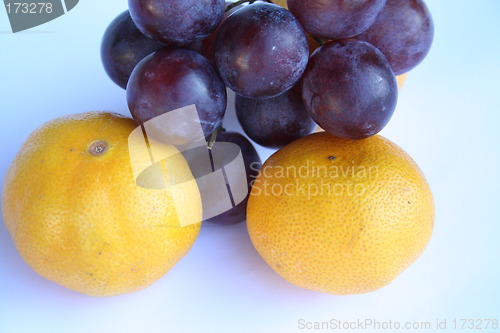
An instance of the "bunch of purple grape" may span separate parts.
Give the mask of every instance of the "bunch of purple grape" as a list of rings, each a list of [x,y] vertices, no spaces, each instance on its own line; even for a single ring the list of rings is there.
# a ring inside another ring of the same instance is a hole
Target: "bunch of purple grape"
[[[106,30],[102,43],[101,54],[106,71],[117,84],[126,89],[129,108],[135,120],[142,123],[170,111],[195,104],[205,136],[210,137],[221,125],[227,105],[226,86],[235,92],[237,116],[246,134],[254,141],[264,146],[279,148],[294,140],[311,133],[318,125],[331,134],[348,139],[363,139],[378,133],[389,121],[396,107],[398,92],[396,76],[407,72],[420,63],[429,51],[433,38],[433,25],[431,16],[423,0],[287,0],[288,9],[267,1],[243,0],[227,3],[223,0],[129,0],[129,10],[118,16]],[[311,38],[320,45],[311,55],[308,42]]]

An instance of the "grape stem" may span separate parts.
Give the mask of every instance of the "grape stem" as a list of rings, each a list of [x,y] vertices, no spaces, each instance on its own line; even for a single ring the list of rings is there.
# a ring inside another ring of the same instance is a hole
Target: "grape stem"
[[[318,44],[320,46],[324,45],[326,42],[324,40],[317,37],[311,35],[311,36]]]
[[[210,151],[216,141],[218,133],[221,132],[225,132],[226,130],[221,124],[210,136],[208,141],[207,142],[207,147]]]
[[[225,11],[226,12],[227,12],[240,5],[248,2],[249,3],[251,4],[255,2],[257,0],[239,0],[226,6]],[[264,1],[269,3],[273,3],[273,1],[271,0],[264,0]]]

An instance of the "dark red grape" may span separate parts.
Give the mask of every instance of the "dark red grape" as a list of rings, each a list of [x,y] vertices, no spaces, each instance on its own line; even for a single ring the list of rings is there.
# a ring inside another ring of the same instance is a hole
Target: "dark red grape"
[[[374,23],[377,16],[384,6],[386,0],[325,0],[321,1],[301,0],[287,0],[287,4],[290,11],[296,16],[303,26],[305,31],[317,37],[325,39],[340,39],[352,37],[361,33],[367,29]]]
[[[387,0],[387,3],[375,22],[368,30],[355,38],[364,40],[372,44],[381,50],[386,56],[390,63],[395,74],[399,75],[409,71],[420,63],[428,53],[432,44],[434,33],[433,21],[430,13],[425,3],[421,0]]]
[[[263,146],[271,148],[280,148],[293,141],[309,134],[316,128],[316,124],[308,113],[302,100],[301,86],[297,84],[293,88],[281,95],[267,99],[251,99],[237,95],[235,101],[236,112],[238,119],[245,133],[255,142]]]
[[[354,40],[343,40],[329,42],[318,49],[312,56],[303,78],[302,94],[304,102],[313,119],[324,129],[334,135],[350,139],[362,139],[378,133],[389,121],[396,107],[398,91],[396,78],[386,58],[377,48],[366,42]]]
[[[240,9],[227,18],[220,28],[217,38],[215,50],[215,57],[217,68],[227,86],[242,96],[253,98],[267,98],[279,95],[292,87],[300,78],[307,64],[309,52],[307,38],[303,29],[295,17],[287,10],[275,4],[258,2]]]
[[[201,54],[207,58],[211,63],[215,65],[215,61],[214,56],[216,39],[220,26],[208,36],[199,41],[196,42],[186,47],[197,52]],[[246,2],[229,10],[225,12],[221,25],[225,20],[225,19],[235,11],[241,8],[246,5]],[[232,2],[226,1],[226,6],[232,4]]]
[[[217,28],[221,21],[224,13],[225,5],[225,0],[129,0],[128,2],[130,11],[132,18],[139,29],[147,36],[168,45],[175,45],[180,46],[190,44],[207,36]]]
[[[133,71],[127,86],[127,99],[130,112],[136,121],[143,123],[164,113],[183,107],[195,104],[204,134],[208,137],[221,124],[226,108],[227,99],[225,86],[214,68],[206,58],[193,51],[182,49],[171,50],[163,49],[143,59]],[[180,128],[184,124],[178,124]]]
[[[244,163],[248,186],[248,193],[250,192],[251,185],[255,179],[261,166],[261,161],[257,152],[249,140],[239,133],[222,131],[217,134],[216,142],[227,142],[236,144],[240,147]],[[246,220],[246,208],[249,194],[245,199],[228,211],[225,212],[204,221],[208,222],[223,225],[235,224]],[[227,160],[224,164],[226,164],[231,161]]]
[[[101,57],[105,70],[109,76],[116,84],[125,89],[130,76],[134,68],[143,58],[165,46],[145,36],[138,30],[130,16],[129,11],[125,11],[115,18],[110,24],[106,30],[101,43]]]

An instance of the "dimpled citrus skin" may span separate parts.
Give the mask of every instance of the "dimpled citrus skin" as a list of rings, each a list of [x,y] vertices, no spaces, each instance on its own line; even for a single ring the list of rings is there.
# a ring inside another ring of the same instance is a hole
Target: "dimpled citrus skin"
[[[2,210],[5,223],[21,256],[40,275],[63,286],[91,296],[112,296],[135,291],[148,287],[162,276],[189,251],[198,234],[200,223],[180,228],[169,190],[154,190],[141,188],[135,184],[128,149],[128,136],[137,126],[133,120],[117,114],[102,112],[89,112],[56,119],[45,124],[30,135],[13,161],[5,177],[2,198]],[[171,160],[165,177],[170,181],[192,178],[191,171],[183,158],[178,155]],[[198,189],[195,184],[186,187],[184,200],[188,201],[194,214],[201,220],[201,201]],[[109,149],[100,155],[92,155],[88,149],[96,141],[106,142]],[[176,149],[165,145],[164,150]]]
[[[434,207],[432,194],[424,177],[415,162],[400,148],[388,140],[378,135],[362,140],[349,140],[338,138],[324,132],[313,134],[295,141],[278,151],[267,160],[253,186],[247,209],[247,222],[250,238],[257,251],[274,270],[291,283],[304,288],[337,295],[367,293],[380,288],[387,284],[419,257],[430,239],[434,222]],[[288,191],[280,195],[279,189],[288,185]],[[313,192],[316,184],[323,192]],[[298,187],[305,184],[305,192]],[[296,170],[296,178],[292,168]]]

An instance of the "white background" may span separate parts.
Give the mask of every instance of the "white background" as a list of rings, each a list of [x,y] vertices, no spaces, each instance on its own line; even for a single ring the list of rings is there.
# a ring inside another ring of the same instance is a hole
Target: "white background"
[[[350,296],[334,296],[301,289],[288,283],[270,269],[252,248],[244,224],[226,227],[205,224],[191,252],[158,282],[144,291],[112,298],[92,298],[63,288],[38,276],[20,258],[4,226],[0,223],[0,332],[87,332],[303,332],[298,325],[299,318],[309,321],[350,320],[372,318],[381,321],[427,321],[446,320],[450,331],[455,318],[500,318],[500,195],[500,129],[500,37],[500,0],[426,0],[435,20],[436,32],[434,45],[427,59],[411,73],[400,97],[396,114],[382,134],[403,147],[420,165],[434,192],[437,210],[435,230],[429,246],[421,258],[388,286],[370,294]],[[93,110],[109,110],[128,114],[125,93],[107,78],[100,61],[100,39],[109,22],[128,6],[125,0],[81,0],[78,6],[63,17],[25,32],[11,34],[4,8],[0,8],[0,182],[23,141],[39,125],[57,116]],[[225,126],[237,130],[232,105]],[[259,148],[264,160],[271,151]]]

